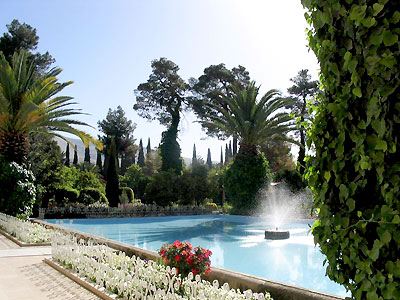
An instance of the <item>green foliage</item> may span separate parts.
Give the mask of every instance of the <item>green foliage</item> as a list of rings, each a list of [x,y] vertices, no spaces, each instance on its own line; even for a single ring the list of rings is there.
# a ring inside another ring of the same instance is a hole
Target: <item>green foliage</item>
[[[308,33],[310,47],[314,50],[320,63],[324,92],[311,129],[309,142],[315,149],[315,157],[311,157],[307,176],[314,193],[314,204],[319,210],[319,224],[313,228],[314,239],[320,246],[327,259],[327,275],[333,280],[342,284],[351,291],[353,299],[400,299],[400,181],[400,161],[398,151],[400,141],[399,68],[399,25],[400,15],[398,1],[379,0],[362,2],[303,0],[303,4],[308,10],[306,17],[312,28]]]
[[[147,185],[143,199],[143,202],[147,204],[152,203],[162,206],[168,206],[179,201],[180,197],[180,192],[181,182],[180,178],[171,168],[169,171],[162,171],[159,173],[154,175],[151,182]]]
[[[38,133],[30,134],[29,141],[30,145],[30,150],[28,153],[27,160],[29,163],[29,168],[33,173],[36,179],[35,184],[37,188],[37,200],[35,204],[35,209],[38,206],[43,207],[47,207],[49,199],[53,197],[55,189],[60,183],[59,173],[63,168],[63,159],[60,147],[58,145],[49,135]],[[38,211],[34,211],[34,213],[38,213]]]
[[[185,205],[199,205],[203,204],[205,199],[209,196],[209,188],[207,178],[208,169],[206,165],[200,163],[196,163],[190,167],[192,168],[184,171],[180,179],[180,187],[179,191],[180,193],[179,197],[180,199],[179,203]]]
[[[142,199],[144,195],[147,184],[151,181],[151,179],[143,174],[142,170],[138,165],[134,164],[127,169],[127,170],[124,176],[121,176],[120,179],[121,184],[125,184],[132,189],[137,198]]]
[[[126,198],[128,201],[128,203],[133,203],[134,201],[134,194],[133,190],[129,187],[120,187],[120,199],[122,198]],[[119,202],[123,203],[122,201]]]
[[[269,183],[271,177],[267,161],[262,153],[260,154],[255,151],[246,151],[241,147],[238,153],[231,164],[227,166],[224,177],[224,184],[227,201],[232,204],[235,209],[242,210],[248,213],[253,211],[257,206],[257,197],[258,192],[261,188]]]
[[[207,176],[208,195],[207,197],[212,199],[213,201],[214,202],[222,206],[223,204],[223,184],[224,174],[221,170],[217,170],[216,168],[209,170]]]
[[[115,143],[114,138],[112,138],[108,155],[109,159],[109,163],[107,168],[106,181],[106,196],[109,201],[110,207],[117,207],[119,202],[119,181],[117,169],[117,152]]]
[[[14,162],[8,162],[0,157],[0,211],[13,216],[17,216],[21,215],[26,216],[30,216],[32,212],[32,208],[36,198],[36,188],[34,184],[35,179],[33,173],[25,168],[25,167]]]
[[[292,157],[290,144],[282,140],[278,139],[273,139],[268,139],[268,140],[261,145],[260,150],[265,156],[269,163],[269,166],[272,172],[282,172],[286,170],[292,170],[296,168],[296,165]]]
[[[276,172],[273,176],[273,181],[276,182],[281,182],[285,183],[292,193],[295,193],[300,191],[306,188],[307,184],[301,175],[297,170],[293,169],[291,170],[285,170],[278,172]]]

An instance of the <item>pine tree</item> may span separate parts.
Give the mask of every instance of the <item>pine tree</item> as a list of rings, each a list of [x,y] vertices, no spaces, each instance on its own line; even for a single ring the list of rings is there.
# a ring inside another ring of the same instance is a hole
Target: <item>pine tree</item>
[[[96,164],[100,172],[102,172],[102,162],[101,153],[98,149],[97,152]]]
[[[146,154],[149,154],[151,151],[150,138],[148,138],[148,143],[146,149]]]
[[[140,139],[139,148],[138,160],[137,164],[142,168],[144,167],[145,163],[144,151],[143,146],[142,139]]]
[[[194,143],[193,151],[192,162],[192,166],[194,166],[197,162],[197,158],[196,147]]]
[[[209,147],[208,149],[207,160],[206,162],[210,170],[212,167],[211,152]]]
[[[69,144],[67,143],[66,151],[66,155],[65,162],[64,161],[65,166],[70,167],[70,153]]]
[[[106,188],[106,196],[108,200],[111,207],[117,207],[119,202],[119,186],[117,166],[117,152],[114,137],[112,137],[111,142],[110,148],[108,153],[109,159],[106,179],[107,177]]]
[[[77,145],[75,145],[74,153],[73,164],[73,165],[77,166],[75,165],[78,165],[78,156],[77,149]]]
[[[84,162],[90,163],[90,149],[88,144],[88,147],[85,148],[85,151]]]

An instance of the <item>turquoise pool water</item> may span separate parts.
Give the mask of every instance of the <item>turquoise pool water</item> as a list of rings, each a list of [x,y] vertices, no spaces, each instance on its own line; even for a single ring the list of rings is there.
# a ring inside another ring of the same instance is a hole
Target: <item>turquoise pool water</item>
[[[290,239],[278,241],[264,240],[264,230],[275,228],[272,220],[254,217],[217,215],[207,216],[156,217],[136,218],[83,219],[45,220],[67,227],[126,243],[146,249],[157,251],[163,243],[173,243],[175,240],[188,241],[194,246],[199,246],[210,249],[213,253],[211,259],[212,265],[298,286],[336,295],[344,297],[346,293],[343,287],[335,283],[325,276],[324,258],[318,247],[314,246],[313,237],[307,233],[313,220],[292,220],[280,225],[280,229],[290,230]]]

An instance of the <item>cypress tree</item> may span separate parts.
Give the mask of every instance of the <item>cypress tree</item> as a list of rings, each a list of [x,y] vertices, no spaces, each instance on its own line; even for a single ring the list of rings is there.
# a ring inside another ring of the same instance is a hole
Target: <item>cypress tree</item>
[[[227,165],[229,161],[229,151],[228,146],[226,143],[225,152],[225,163],[223,164]]]
[[[73,164],[74,165],[76,166],[78,163],[78,156],[77,149],[77,145],[75,145],[74,153]]]
[[[192,166],[196,164],[197,162],[197,158],[196,147],[194,143],[193,151],[192,162]]]
[[[206,162],[210,170],[212,168],[212,164],[211,155],[210,148],[208,148],[207,160]]]
[[[223,152],[222,147],[221,145],[221,150],[220,161],[220,165],[222,168],[223,164]]]
[[[228,153],[229,151],[229,158],[230,160],[233,156],[232,148],[232,144],[230,140],[229,142],[229,146],[228,151],[229,149]]]
[[[117,166],[117,152],[114,137],[112,138],[108,155],[108,164],[106,178],[107,178],[106,187],[106,196],[108,200],[111,207],[117,207],[119,202],[119,186]]]
[[[140,139],[139,148],[138,160],[137,164],[142,168],[144,167],[145,163],[144,151],[143,146],[142,139]]]
[[[146,149],[146,154],[149,154],[151,151],[150,138],[148,138],[148,143]]]
[[[88,144],[88,147],[85,148],[85,151],[84,162],[86,162],[90,163],[90,149]]]
[[[238,151],[237,146],[237,139],[235,138],[233,138],[233,150],[232,154],[234,157],[237,153],[237,149]]]
[[[69,145],[67,142],[66,152],[65,165],[65,166],[70,167],[70,152]]]
[[[96,165],[99,169],[101,173],[102,170],[102,163],[101,152],[97,149]]]

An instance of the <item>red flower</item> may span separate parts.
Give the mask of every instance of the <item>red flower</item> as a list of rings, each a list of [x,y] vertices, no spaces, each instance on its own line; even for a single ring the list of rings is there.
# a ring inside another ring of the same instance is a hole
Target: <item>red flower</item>
[[[209,266],[209,268],[205,270],[205,274],[207,275],[211,272],[211,268]]]
[[[179,262],[180,260],[180,256],[178,255],[176,255],[175,258],[174,258],[176,262]]]
[[[195,268],[194,267],[191,271],[194,275],[198,274],[200,272]]]
[[[190,257],[187,258],[187,263],[190,265],[194,264],[193,263],[193,259]]]

